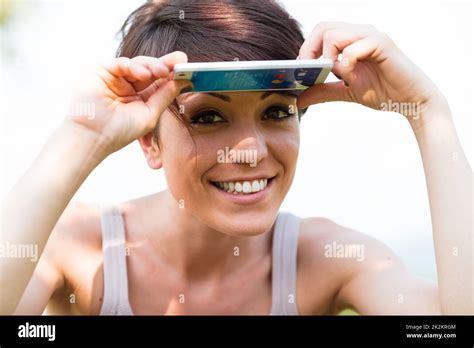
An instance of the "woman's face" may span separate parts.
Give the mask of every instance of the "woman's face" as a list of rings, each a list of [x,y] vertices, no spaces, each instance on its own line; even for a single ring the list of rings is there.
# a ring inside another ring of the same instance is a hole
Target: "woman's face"
[[[263,233],[270,229],[281,204],[290,187],[294,175],[299,148],[299,123],[296,105],[296,96],[290,92],[281,93],[269,92],[235,92],[231,93],[188,93],[181,95],[177,99],[185,124],[168,111],[161,115],[158,134],[159,142],[159,154],[169,188],[177,203],[190,214],[214,230],[233,236],[251,236]]]

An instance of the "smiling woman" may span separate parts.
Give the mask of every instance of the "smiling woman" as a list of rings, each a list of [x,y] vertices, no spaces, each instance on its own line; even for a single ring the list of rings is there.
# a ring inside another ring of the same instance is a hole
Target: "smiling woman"
[[[197,218],[208,227],[226,234],[235,236],[258,235],[270,229],[280,206],[290,186],[295,172],[299,141],[299,122],[295,114],[288,111],[290,106],[296,109],[296,98],[278,93],[233,92],[224,94],[188,93],[177,98],[184,111],[184,120],[177,120],[170,111],[165,111],[160,118],[157,135],[159,145],[150,134],[138,139],[151,168],[155,169],[164,168],[169,190],[176,200],[183,199],[186,205],[186,212]],[[255,153],[255,158],[246,155],[234,162],[220,163],[219,155],[228,147],[234,152],[251,154]],[[260,191],[260,182],[266,186]],[[248,208],[247,204],[253,204],[252,209]]]
[[[336,314],[348,307],[364,314],[412,314],[472,312],[472,286],[465,278],[471,273],[469,242],[469,210],[466,189],[471,173],[456,136],[447,102],[436,87],[386,36],[370,26],[341,23],[320,23],[305,42],[297,22],[275,1],[250,0],[188,1],[149,1],[130,15],[122,28],[123,38],[116,57],[85,79],[84,88],[75,96],[74,103],[94,106],[94,117],[80,113],[71,115],[52,136],[32,166],[7,197],[2,237],[12,245],[36,244],[41,255],[38,265],[23,258],[1,258],[1,313],[40,314],[47,305],[50,314]],[[420,115],[415,119],[405,114],[418,140],[426,171],[439,268],[439,288],[413,276],[386,246],[370,237],[321,217],[302,219],[279,209],[293,181],[300,145],[298,109],[320,102],[340,100],[354,102],[376,109],[388,101],[420,103]],[[189,61],[268,60],[317,58],[323,54],[334,61],[334,73],[344,81],[310,87],[302,94],[266,92],[189,93],[189,82],[169,80],[175,64]],[[102,209],[86,203],[69,203],[87,177],[106,157],[138,139],[150,169],[163,169],[169,189]],[[457,153],[457,166],[444,163],[452,151]],[[462,248],[455,257],[447,252],[446,245]],[[241,157],[219,157],[223,153],[249,154]],[[454,184],[447,189],[444,177],[453,178]],[[343,60],[336,59],[343,52]]]

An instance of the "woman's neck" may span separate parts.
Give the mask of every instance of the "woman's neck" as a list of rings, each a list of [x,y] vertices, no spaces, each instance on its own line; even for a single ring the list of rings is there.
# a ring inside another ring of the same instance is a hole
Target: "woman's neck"
[[[129,221],[129,233],[133,234],[136,239],[144,241],[163,262],[169,265],[185,279],[190,280],[213,280],[220,281],[227,276],[239,272],[243,272],[260,261],[271,252],[271,242],[272,232],[252,237],[236,237],[227,235],[211,228],[197,219],[180,206],[170,192],[166,190],[159,193],[132,201],[124,205],[124,214]]]

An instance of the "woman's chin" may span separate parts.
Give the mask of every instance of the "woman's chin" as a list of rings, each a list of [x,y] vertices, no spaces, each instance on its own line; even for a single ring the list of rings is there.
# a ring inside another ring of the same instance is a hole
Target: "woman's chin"
[[[243,218],[238,216],[233,218],[228,216],[228,217],[219,221],[219,225],[216,229],[220,232],[231,236],[240,237],[252,237],[256,236],[261,235],[271,230],[275,219],[276,214],[266,214],[266,216],[258,216]]]

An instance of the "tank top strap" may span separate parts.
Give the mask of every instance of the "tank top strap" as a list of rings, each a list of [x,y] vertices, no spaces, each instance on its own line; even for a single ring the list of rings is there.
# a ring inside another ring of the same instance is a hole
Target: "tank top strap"
[[[133,313],[129,304],[128,293],[128,279],[127,274],[125,233],[123,217],[119,208],[114,205],[102,207],[101,217],[102,239],[104,287],[103,302],[100,315],[132,315]]]
[[[300,218],[290,213],[279,213],[277,220],[274,226],[272,252],[272,306],[271,315],[298,315],[297,305],[296,290],[297,262],[297,252]]]

